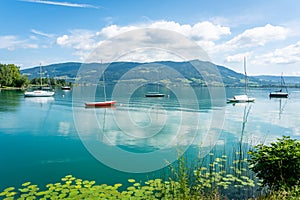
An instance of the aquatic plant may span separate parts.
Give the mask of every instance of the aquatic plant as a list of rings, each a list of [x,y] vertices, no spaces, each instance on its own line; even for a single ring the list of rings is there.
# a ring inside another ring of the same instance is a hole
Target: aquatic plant
[[[248,164],[246,159],[240,160],[235,160],[230,164],[227,160],[227,156],[223,155],[219,157],[212,152],[211,152],[193,167],[190,163],[187,162],[185,156],[179,157],[175,166],[170,164],[171,174],[169,178],[170,183],[175,183],[177,187],[173,194],[172,198],[181,197],[178,199],[219,199],[226,196],[230,198],[249,198],[248,193],[252,194],[252,190],[256,185],[257,181],[254,176],[250,176],[247,165]],[[234,163],[243,163],[244,167],[240,168],[235,168]]]
[[[295,186],[291,188],[283,188],[279,190],[271,190],[268,194],[264,194],[257,197],[256,200],[298,200],[300,197],[300,188],[299,186]]]
[[[218,151],[216,148],[204,157],[194,158],[186,155],[180,156],[176,162],[169,166],[169,169],[162,179],[153,179],[145,181],[138,181],[134,179],[129,179],[127,184],[117,183],[113,185],[102,184],[98,185],[95,181],[84,180],[76,178],[69,174],[60,180],[62,182],[46,184],[46,189],[41,189],[36,185],[29,182],[24,183],[20,188],[8,187],[0,193],[0,197],[6,200],[13,199],[77,199],[172,199],[216,199],[249,199],[253,198],[266,199],[276,199],[277,195],[281,199],[297,199],[300,195],[300,191],[298,186],[283,189],[276,191],[274,190],[268,193],[257,193],[256,189],[259,188],[259,181],[254,172],[249,169],[254,167],[252,159],[249,167],[249,156],[247,152],[250,146],[239,146],[231,148],[232,153],[228,152],[224,156],[225,150]]]
[[[202,199],[220,199],[224,191],[221,190],[228,189],[230,185],[238,183],[239,187],[253,186],[254,182],[250,179],[246,177],[238,178],[231,174],[227,174],[223,167],[226,156],[219,158],[215,158],[208,168],[204,167],[196,168],[191,173],[184,156],[179,158],[177,163],[171,167],[171,175],[167,180],[157,179],[150,180],[143,182],[138,182],[133,179],[128,179],[129,184],[127,188],[121,188],[124,186],[120,183],[109,185],[105,184],[97,185],[95,181],[84,180],[76,178],[71,175],[68,175],[61,179],[61,182],[46,184],[46,189],[42,190],[36,185],[29,182],[24,183],[21,187],[17,189],[13,187],[6,188],[3,192],[0,193],[0,197],[4,197],[5,200],[17,199],[21,200],[40,199],[120,199]]]

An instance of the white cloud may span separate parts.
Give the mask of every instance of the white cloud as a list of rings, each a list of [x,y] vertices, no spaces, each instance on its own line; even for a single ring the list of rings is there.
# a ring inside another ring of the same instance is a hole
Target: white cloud
[[[37,35],[49,38],[51,38],[55,36],[52,34],[44,33],[44,32],[33,29],[32,28],[31,32]]]
[[[158,21],[148,24],[142,24],[129,26],[125,26],[121,27],[116,25],[111,25],[102,29],[101,31],[96,34],[108,37],[113,37],[123,33],[129,31],[141,28],[163,29],[177,32],[189,38],[191,38],[197,41],[202,40],[218,40],[223,35],[229,35],[231,34],[230,29],[229,27],[225,27],[220,25],[217,25],[207,21],[197,23],[192,26],[188,24],[180,24],[173,21],[168,21],[160,20],[162,21]]]
[[[232,39],[225,43],[225,46],[232,49],[243,48],[247,47],[264,46],[266,43],[275,41],[279,40],[283,40],[287,37],[289,30],[286,28],[279,26],[275,26],[268,24],[263,27],[256,27],[251,29],[245,30],[242,34],[238,35]]]
[[[246,57],[251,57],[253,53],[251,52],[248,52],[244,53],[239,53],[234,55],[228,56],[226,57],[225,62],[230,63],[240,63],[244,61],[242,60]]]
[[[137,26],[128,26],[120,27],[116,25],[111,25],[109,26],[104,28],[100,31],[95,34],[98,36],[104,36],[105,38],[109,38],[114,37],[121,34],[129,31],[134,30],[140,28]]]
[[[12,50],[10,51],[21,48],[23,49],[38,48],[38,46],[39,45],[30,43],[26,40],[21,40],[16,37],[16,36],[9,35],[7,36],[0,36],[0,49],[3,49]]]
[[[205,21],[204,22],[198,23],[193,26],[191,32],[190,36],[193,38],[197,38],[205,40],[216,40],[220,39],[221,36],[225,35],[229,35],[231,34],[230,29],[229,27],[226,27],[219,25],[212,24],[211,22]]]
[[[21,0],[21,1],[33,3],[37,3],[44,4],[60,6],[72,7],[85,8],[94,8],[98,9],[99,7],[88,4],[79,4],[67,2],[59,2],[55,1],[39,0]]]
[[[265,64],[296,62],[299,62],[300,42],[274,51],[274,52],[257,56],[254,48],[262,46],[266,48],[261,52],[265,52],[269,48],[267,45],[278,41],[285,40],[290,33],[290,29],[280,26],[275,26],[270,24],[245,30],[238,35],[234,36],[229,41],[224,41],[231,33],[230,27],[224,26],[207,21],[199,22],[193,25],[187,24],[182,24],[172,21],[161,20],[152,22],[125,26],[111,25],[105,27],[97,32],[84,30],[73,30],[69,33],[56,38],[56,42],[59,46],[76,49],[74,55],[79,56],[80,59],[86,61],[94,49],[98,46],[104,44],[106,50],[100,53],[102,58],[108,57],[111,52],[115,52],[119,49],[126,49],[122,44],[126,41],[128,52],[123,51],[115,55],[119,58],[126,58],[126,61],[140,61],[175,60],[177,61],[181,59],[173,53],[167,52],[154,54],[147,50],[143,51],[132,48],[139,48],[138,43],[143,47],[155,47],[155,45],[166,49],[171,48],[175,51],[181,52],[182,48],[194,55],[192,48],[189,50],[190,46],[184,46],[188,43],[178,40],[174,41],[172,34],[168,36],[162,36],[159,30],[166,30],[183,35],[186,39],[191,41],[199,46],[211,56],[217,55],[223,57],[220,59],[226,63],[240,63],[244,57],[251,57],[252,63],[256,65]],[[158,34],[148,34],[144,32],[139,32],[136,30],[147,29],[158,29]],[[114,45],[116,40],[120,40],[120,45],[116,46],[109,46],[112,38],[114,38]],[[134,30],[133,35],[126,34]],[[133,52],[136,54],[128,55]]]
[[[258,60],[259,60],[261,64],[288,64],[299,63],[300,61],[300,41],[297,42],[297,43],[281,48],[276,49],[272,52],[264,54],[260,56],[258,56]]]
[[[65,47],[71,47],[77,50],[92,50],[96,45],[97,41],[95,41],[96,39],[96,34],[90,31],[82,30],[73,30],[70,35],[65,35],[58,37],[57,36],[56,43],[59,45]]]
[[[230,28],[219,25],[206,21],[197,23],[193,25],[185,24],[180,24],[173,21],[166,21],[163,20],[154,22],[127,26],[112,25],[102,28],[99,32],[81,31],[72,31],[71,34],[58,37],[56,41],[58,45],[65,47],[69,47],[73,48],[77,50],[76,54],[81,56],[83,59],[85,50],[87,53],[98,45],[114,37],[118,37],[119,40],[134,40],[138,42],[150,45],[157,44],[163,45],[176,48],[189,48],[184,46],[186,44],[181,41],[176,41],[174,44],[174,40],[170,43],[172,35],[166,36],[141,33],[136,32],[134,33],[138,35],[127,37],[130,36],[125,34],[127,38],[122,38],[122,34],[127,33],[130,31],[142,29],[148,29],[146,28],[161,30],[168,30],[178,34],[181,34],[188,39],[197,43],[201,45],[202,48],[214,47],[215,45],[214,41],[219,40],[223,35],[231,35]],[[153,57],[157,58],[161,56],[157,55]],[[161,54],[165,59],[165,54]]]

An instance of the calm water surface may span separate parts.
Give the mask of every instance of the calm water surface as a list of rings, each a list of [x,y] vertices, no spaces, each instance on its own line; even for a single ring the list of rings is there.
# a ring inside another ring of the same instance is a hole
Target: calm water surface
[[[156,99],[144,97],[145,88],[140,88],[131,95],[124,93],[114,96],[118,103],[116,108],[97,109],[85,108],[84,103],[87,98],[81,98],[88,94],[89,87],[74,88],[81,95],[72,96],[74,90],[65,92],[58,89],[54,97],[48,98],[24,98],[22,91],[10,91],[0,90],[0,189],[10,186],[18,186],[27,180],[42,186],[50,182],[56,182],[66,175],[70,174],[83,179],[95,180],[99,183],[113,184],[119,182],[125,183],[128,178],[142,179],[161,173],[158,169],[164,166],[166,160],[176,159],[176,151],[179,147],[196,147],[200,145],[209,149],[215,145],[223,145],[230,149],[230,144],[237,142],[242,138],[243,142],[253,145],[260,143],[268,143],[283,135],[289,135],[294,138],[300,139],[299,121],[300,117],[300,89],[290,89],[290,97],[286,99],[268,99],[269,89],[251,89],[250,94],[256,98],[256,102],[248,104],[226,104],[220,88],[212,88],[213,93],[220,94],[212,103],[208,88],[195,88],[195,93],[191,95],[189,91],[181,88],[176,91],[163,90],[169,97]],[[226,96],[230,97],[236,94],[242,93],[243,89],[235,88],[226,88]],[[95,98],[101,100],[103,90],[98,89]],[[247,123],[242,131],[243,122]],[[111,92],[108,87],[109,97]],[[115,154],[121,152],[120,156]]]

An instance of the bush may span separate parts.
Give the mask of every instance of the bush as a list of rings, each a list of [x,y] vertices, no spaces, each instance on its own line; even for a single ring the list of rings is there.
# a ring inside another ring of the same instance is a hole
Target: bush
[[[274,190],[278,190],[284,188],[291,188],[300,184],[300,143],[297,139],[292,139],[288,136],[284,136],[281,138],[277,139],[277,141],[272,143],[268,146],[266,145],[260,144],[254,147],[254,149],[249,151],[251,168],[256,174],[257,172],[257,177],[263,180],[263,185],[268,186]]]

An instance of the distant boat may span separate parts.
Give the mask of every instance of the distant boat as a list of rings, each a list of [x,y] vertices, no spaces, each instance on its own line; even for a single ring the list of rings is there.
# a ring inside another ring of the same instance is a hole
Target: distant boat
[[[155,92],[147,92],[149,93],[145,94],[145,97],[163,97],[166,95],[161,93]]]
[[[42,90],[42,89],[40,90],[28,91],[24,93],[24,96],[27,97],[50,97],[54,95],[56,93],[52,91]]]
[[[270,92],[269,97],[271,98],[275,97],[273,98],[287,98],[288,96],[288,92],[286,86],[285,88],[286,92],[283,92],[283,87],[285,86],[285,82],[283,78],[283,76],[281,73],[281,89],[273,92]]]
[[[254,102],[255,100],[255,98],[251,98],[246,95],[235,95],[237,96],[233,96],[233,97],[228,99],[227,102],[230,103],[237,103],[250,102]]]
[[[88,107],[107,107],[114,106],[116,105],[116,101],[100,101],[98,102],[88,102],[84,104]]]
[[[156,90],[158,91],[147,92],[145,95],[145,97],[165,97],[165,94],[159,92],[159,83],[155,84],[157,85],[157,89]]]
[[[64,90],[71,90],[71,87],[69,86],[62,86],[61,89]]]
[[[88,102],[85,103],[85,106],[88,107],[112,107],[116,105],[116,101],[112,100],[108,101],[106,99],[106,88],[105,84],[104,71],[103,74],[103,83],[104,97],[104,101]]]
[[[248,97],[247,92],[248,83],[247,85],[248,80],[246,70],[246,59],[244,56],[244,65],[245,81],[245,94],[241,95],[236,95],[231,98],[227,99],[227,103],[239,103],[250,102],[254,102],[255,100],[255,98]]]
[[[42,67],[40,63],[40,85],[39,89],[31,91],[26,91],[24,94],[25,97],[50,97],[54,95],[55,93],[55,92],[51,90],[51,87],[47,87],[47,88],[42,86]]]

